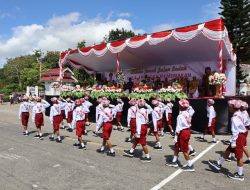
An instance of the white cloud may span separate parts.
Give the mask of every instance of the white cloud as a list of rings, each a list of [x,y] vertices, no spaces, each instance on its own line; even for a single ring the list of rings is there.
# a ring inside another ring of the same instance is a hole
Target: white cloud
[[[214,2],[206,4],[201,8],[202,12],[202,18],[203,16],[204,20],[208,20],[215,19],[220,17],[220,15],[218,14],[220,11],[219,7],[220,5],[219,1],[215,1],[217,2]]]
[[[172,24],[163,23],[163,24],[156,25],[152,27],[152,32],[156,32],[168,30],[172,29],[176,26]]]
[[[126,12],[120,12],[122,13],[118,13],[117,16],[120,17],[126,17],[128,18],[132,15],[130,13]]]
[[[143,30],[134,28],[130,20],[121,18],[115,19],[100,18],[100,16],[92,19],[86,20],[81,19],[81,15],[77,12],[73,12],[66,15],[58,16],[54,16],[50,19],[49,19],[45,25],[35,24],[28,25],[22,26],[18,26],[12,29],[13,31],[12,36],[8,39],[2,40],[4,39],[0,38],[0,67],[2,67],[4,62],[3,59],[13,57],[30,53],[35,49],[40,49],[43,51],[61,51],[65,50],[69,48],[76,48],[77,42],[84,40],[86,41],[87,45],[97,44],[101,42],[106,34],[112,29],[118,28],[122,28],[133,31],[137,33],[145,33]]]

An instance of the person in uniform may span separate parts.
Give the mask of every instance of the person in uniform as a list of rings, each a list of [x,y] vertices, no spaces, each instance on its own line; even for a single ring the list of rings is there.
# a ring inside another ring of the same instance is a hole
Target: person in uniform
[[[68,131],[71,132],[74,130],[74,126],[72,125],[73,115],[73,110],[75,106],[73,100],[72,102],[71,98],[67,98],[66,101],[67,101],[65,109],[65,115],[68,126]]]
[[[117,126],[114,127],[115,130],[117,130],[117,129],[123,132],[124,130],[124,128],[121,123],[122,114],[123,110],[124,102],[123,103],[122,99],[118,98],[117,101],[117,105],[115,106],[116,112],[116,117],[115,115]]]
[[[243,157],[244,147],[246,144],[246,136],[247,131],[245,126],[244,123],[244,119],[240,110],[241,106],[241,100],[231,100],[227,103],[229,103],[229,111],[233,113],[233,115],[231,119],[231,126],[232,136],[230,140],[230,144],[227,148],[223,155],[218,161],[209,160],[208,162],[210,166],[211,166],[218,171],[220,171],[224,162],[228,157],[230,153],[234,153],[237,160],[237,172],[233,174],[228,174],[228,177],[232,179],[237,180],[244,181],[243,166]]]
[[[137,99],[133,98],[129,101],[130,108],[128,109],[127,120],[128,127],[130,128],[130,137],[125,140],[127,142],[131,142],[134,137],[134,136],[136,132],[136,113],[137,111],[136,100]]]

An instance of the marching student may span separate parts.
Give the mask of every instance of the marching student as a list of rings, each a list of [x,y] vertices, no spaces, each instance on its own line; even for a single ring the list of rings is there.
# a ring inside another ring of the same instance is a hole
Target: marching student
[[[215,130],[216,118],[216,114],[213,104],[214,106],[214,100],[212,99],[208,99],[207,102],[207,114],[208,122],[207,129],[206,127],[202,136],[200,138],[201,141],[205,141],[205,139],[204,138],[207,132],[207,131],[211,132],[212,137],[213,139],[212,143],[216,143],[217,141],[215,137]]]
[[[68,126],[68,131],[71,132],[73,131],[74,127],[72,124],[73,117],[73,113],[74,105],[75,107],[73,100],[72,102],[71,98],[67,98],[66,100],[67,102],[65,108],[65,115]]]
[[[50,108],[50,119],[51,123],[53,126],[53,132],[50,138],[48,138],[52,141],[54,141],[54,135],[57,135],[56,141],[57,143],[61,143],[62,141],[60,136],[59,129],[62,118],[61,113],[61,109],[58,103],[58,101],[56,97],[52,97],[54,98],[51,98],[51,101],[53,105]]]
[[[172,105],[171,100],[172,99],[168,98],[166,100],[166,109],[165,113],[166,117],[166,123],[170,131],[170,133],[173,137],[174,135],[174,131],[172,125],[172,113],[173,103]]]
[[[231,126],[232,136],[230,140],[230,144],[227,148],[223,156],[222,155],[218,161],[214,161],[210,160],[208,161],[211,166],[217,170],[220,171],[225,160],[229,155],[231,152],[234,153],[237,160],[237,172],[233,174],[234,175],[228,174],[229,178],[237,180],[244,181],[243,166],[243,157],[244,147],[246,143],[246,133],[247,131],[245,125],[244,127],[244,122],[242,114],[240,110],[241,106],[241,101],[239,100],[231,100],[227,103],[229,103],[229,111],[233,113],[233,115],[231,119]]]
[[[62,98],[64,97],[59,97],[58,103],[60,107],[61,113],[61,118],[62,116],[61,123],[61,129],[65,129],[64,123],[64,119],[66,119],[65,111],[66,103],[67,103],[65,99]],[[66,127],[67,129],[67,126]]]
[[[96,128],[94,132],[94,136],[98,136],[99,131],[100,129],[98,125],[97,124],[100,114],[100,112],[103,108],[103,103],[102,105],[103,97],[98,97],[97,101],[98,105],[96,107]]]
[[[130,150],[124,150],[124,154],[127,156],[132,157],[134,157],[134,151],[138,143],[141,144],[142,147],[145,154],[145,157],[142,157],[141,160],[143,162],[151,162],[151,158],[149,154],[148,148],[146,144],[147,131],[148,127],[147,122],[148,124],[148,114],[151,114],[153,110],[152,109],[148,104],[146,104],[144,99],[139,99],[138,102],[136,116],[136,130],[135,139],[133,144]]]
[[[91,109],[89,108],[93,105],[89,100],[89,95],[84,95],[83,99],[84,97],[84,101],[85,100],[83,104],[89,109]],[[90,126],[89,121],[89,114],[90,110],[87,111],[89,112],[85,113],[85,119],[87,127],[89,124]]]
[[[21,104],[19,110],[19,119],[21,119],[21,121],[23,129],[23,135],[27,136],[29,135],[28,131],[28,127],[29,113],[30,109],[35,105],[33,103],[29,102],[29,100],[27,96],[23,96],[22,101],[24,102],[22,103]]]
[[[162,106],[159,105],[159,101],[157,100],[152,100],[152,104],[154,108],[153,109],[152,114],[153,128],[153,132],[156,139],[156,146],[155,144],[154,149],[158,150],[162,150],[162,145],[161,145],[159,136],[158,131],[161,131],[163,127],[162,124],[162,120],[164,111],[164,107],[163,109]],[[150,132],[149,133],[150,135]]]
[[[187,165],[182,167],[183,170],[186,171],[195,171],[195,170],[189,156],[188,150],[189,152],[189,146],[188,148],[190,137],[191,117],[188,111],[187,110],[189,106],[189,102],[186,100],[183,99],[179,101],[180,108],[180,112],[177,118],[176,133],[174,140],[175,142],[175,148],[173,160],[171,162],[167,162],[166,165],[169,166],[174,167],[178,167],[177,159],[180,151],[183,152],[184,157],[187,162]]]
[[[118,98],[117,101],[117,105],[115,106],[116,112],[116,117],[115,115],[117,126],[114,127],[114,130],[118,130],[117,129],[123,132],[124,130],[124,128],[121,123],[122,114],[124,103],[122,100],[123,99]]]
[[[44,126],[44,118],[43,113],[44,113],[46,108],[50,107],[50,104],[46,101],[41,99],[41,97],[36,97],[36,103],[33,107],[32,112],[32,121],[34,122],[37,129],[37,134],[33,137],[38,138],[41,140],[43,140],[42,131],[41,132],[41,127]]]
[[[87,135],[86,124],[86,118],[88,118],[88,115],[90,111],[89,108],[89,104],[85,102],[87,101],[83,98],[80,99],[80,100],[82,104],[82,105],[85,109],[84,108],[85,120],[85,128],[84,135]]]
[[[247,102],[242,101],[241,107],[241,111],[242,113],[244,126],[246,127],[246,139],[247,139],[249,127],[250,125],[250,120],[248,112],[247,113],[248,106]],[[248,150],[247,149],[247,142],[246,140],[245,146],[243,148],[244,152],[247,157],[247,160],[243,163],[245,164],[249,164],[250,162],[250,155]]]
[[[187,110],[191,118],[191,122],[192,120],[192,118],[195,112],[192,106],[189,104],[189,108],[188,106]],[[189,149],[189,155],[191,156],[195,156],[196,152],[194,148],[193,148],[191,144],[188,145]]]
[[[125,142],[131,142],[134,137],[134,136],[136,132],[136,113],[137,111],[136,100],[137,99],[133,98],[129,101],[130,108],[128,109],[127,120],[128,127],[130,128],[130,137],[128,138],[126,138]]]
[[[78,137],[78,141],[74,144],[74,146],[78,146],[79,149],[83,149],[86,150],[86,147],[83,142],[82,136],[85,132],[85,123],[86,125],[85,118],[85,114],[88,109],[85,105],[82,104],[81,100],[77,99],[75,102],[76,107],[75,108],[73,112],[73,120],[72,125],[75,125],[76,127],[76,136]]]
[[[109,150],[107,153],[108,156],[115,156],[115,152],[110,141],[110,139],[112,131],[113,125],[112,127],[112,122],[116,114],[116,110],[114,107],[112,108],[109,107],[110,103],[110,101],[106,99],[104,99],[102,103],[103,107],[100,111],[99,114],[99,118],[97,124],[98,130],[102,127],[103,132],[102,139],[103,137],[103,142],[101,148],[96,151],[99,153],[104,153],[106,144],[108,146]]]

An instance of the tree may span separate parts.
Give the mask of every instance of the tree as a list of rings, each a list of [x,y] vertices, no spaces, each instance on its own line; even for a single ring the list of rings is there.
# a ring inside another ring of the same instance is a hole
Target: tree
[[[77,43],[77,48],[84,48],[86,44],[86,41],[84,40],[82,41],[81,41]]]
[[[20,76],[23,86],[33,86],[38,85],[39,81],[39,69],[34,67],[35,68],[26,68],[21,71],[21,76]]]
[[[125,28],[119,29],[118,28],[115,30],[111,29],[113,30],[109,31],[109,34],[105,36],[103,42],[106,43],[118,40],[126,39],[132,37],[136,36],[135,35],[135,33],[133,31],[129,30],[130,31],[123,29]]]
[[[58,63],[60,58],[60,52],[58,51],[47,51],[47,53],[45,55],[41,60],[43,69],[48,69],[57,68],[59,67]]]
[[[250,1],[248,0],[221,0],[221,5],[220,9],[222,9],[221,15],[228,30],[229,36],[232,42],[233,46],[234,49],[237,56],[237,67],[236,65],[237,73],[237,81],[239,84],[239,80],[244,80],[246,76],[244,76],[240,68],[240,64],[250,64]]]

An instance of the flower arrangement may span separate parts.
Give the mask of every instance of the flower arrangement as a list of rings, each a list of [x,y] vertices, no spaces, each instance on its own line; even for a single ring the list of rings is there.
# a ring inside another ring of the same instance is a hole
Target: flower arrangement
[[[59,88],[60,87],[60,83],[58,82],[55,82],[51,83],[50,87],[51,85],[51,88]]]
[[[182,92],[182,88],[181,87],[173,86],[169,86],[166,88],[162,88],[157,92],[160,93],[177,93]]]
[[[121,88],[119,88],[112,86],[114,87],[108,87],[100,89],[96,89],[98,88],[92,90],[90,94],[91,98],[96,99],[100,96],[102,96],[109,97],[111,100],[123,97],[126,95]]]
[[[75,87],[76,88],[72,87],[63,87],[61,88],[61,92],[60,96],[64,97],[68,97],[81,98],[83,95],[88,94],[89,94],[89,90],[88,92],[85,88],[82,88],[79,86]]]
[[[217,85],[221,84],[223,85],[225,84],[227,80],[225,74],[223,73],[219,73],[215,72],[213,75],[209,76],[209,84],[212,85]]]
[[[138,86],[132,89],[132,93],[129,94],[129,99],[134,98],[138,99],[141,98],[148,100],[153,97],[155,97],[158,95],[153,91],[154,90],[146,85],[143,86]]]

